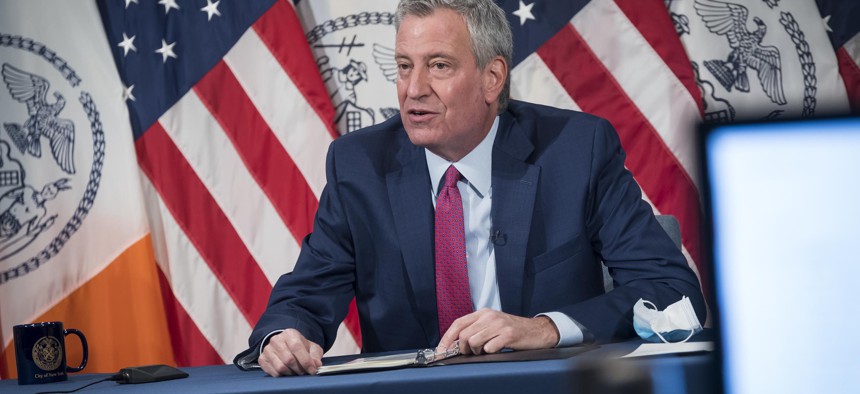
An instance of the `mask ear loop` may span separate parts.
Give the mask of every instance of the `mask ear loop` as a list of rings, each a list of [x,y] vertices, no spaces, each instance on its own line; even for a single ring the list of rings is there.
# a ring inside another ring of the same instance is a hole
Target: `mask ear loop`
[[[694,334],[696,332],[693,330],[689,330],[690,334],[683,340],[676,342],[671,342],[666,340],[659,332],[655,331],[653,332],[665,343],[684,343],[688,341]]]
[[[652,328],[652,331],[665,343],[674,343],[672,342],[668,341],[657,331]],[[684,343],[686,342],[694,335],[695,331],[693,330],[689,330],[690,334],[683,340],[675,343]],[[660,311],[659,310],[656,306],[656,305],[649,301],[645,300],[643,300],[643,304],[649,304],[653,307],[653,311],[654,310]]]

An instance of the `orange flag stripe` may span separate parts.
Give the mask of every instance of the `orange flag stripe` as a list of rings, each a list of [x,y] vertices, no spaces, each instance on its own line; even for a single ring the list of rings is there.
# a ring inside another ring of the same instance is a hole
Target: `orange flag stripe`
[[[147,235],[129,247],[105,269],[34,321],[62,321],[65,328],[77,328],[85,333],[89,345],[89,361],[84,373],[113,373],[124,367],[156,363],[175,365],[175,360],[168,332],[151,238]],[[0,355],[0,374],[5,378],[16,377],[14,345],[10,343]],[[66,338],[68,364],[78,366],[82,357],[82,349],[76,336],[72,335]]]

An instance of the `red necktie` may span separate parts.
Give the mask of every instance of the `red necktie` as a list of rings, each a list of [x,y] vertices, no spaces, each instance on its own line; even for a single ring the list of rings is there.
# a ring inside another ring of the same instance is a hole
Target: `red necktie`
[[[446,172],[443,181],[443,186],[437,199],[435,218],[435,258],[437,306],[439,321],[440,336],[444,334],[454,320],[473,311],[470,293],[466,256],[463,211],[462,199],[456,183],[462,176],[452,164]]]

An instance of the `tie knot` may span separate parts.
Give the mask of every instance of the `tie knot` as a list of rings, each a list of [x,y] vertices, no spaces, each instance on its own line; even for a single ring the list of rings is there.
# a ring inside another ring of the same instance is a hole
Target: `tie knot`
[[[457,182],[461,179],[461,175],[457,169],[451,164],[445,173],[443,187],[456,187]]]

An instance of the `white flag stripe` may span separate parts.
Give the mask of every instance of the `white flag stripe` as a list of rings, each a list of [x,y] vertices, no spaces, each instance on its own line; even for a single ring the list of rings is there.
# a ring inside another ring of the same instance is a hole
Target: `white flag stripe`
[[[162,204],[160,198],[150,180],[144,172],[140,171],[142,190],[142,196],[146,202],[145,206],[148,220],[151,227],[156,228],[160,230],[165,228],[162,217],[164,215],[171,215],[170,212],[162,212]],[[168,253],[168,243],[166,239],[164,231],[151,232],[151,238],[157,265],[170,283],[172,276],[170,268]]]
[[[336,340],[328,352],[325,353],[325,356],[335,356],[340,355],[355,354],[360,352],[360,348],[352,336],[345,324],[341,323],[338,328]]]
[[[160,122],[167,134],[174,142],[231,224],[272,285],[289,268],[284,261],[296,261],[300,247],[298,242],[286,226],[266,195],[257,184],[221,127],[211,115],[195,93],[189,92],[160,118]],[[207,130],[205,134],[198,131]]]
[[[253,29],[249,29],[229,52],[224,59],[253,103],[304,176],[310,188],[318,199],[325,184],[325,170],[324,159],[332,139],[325,125],[311,106],[305,100],[301,93]]]
[[[860,32],[844,43],[842,47],[845,49],[848,54],[856,64],[860,67]]]
[[[553,72],[549,69],[537,53],[532,53],[511,71],[511,95],[514,99],[532,102],[567,109],[581,111],[580,107],[573,100],[557,79]]]
[[[689,93],[677,77],[654,50],[614,1],[592,1],[575,15],[571,22],[590,48],[616,80],[627,95],[647,119],[684,168],[697,187],[699,187],[695,146],[692,133],[687,132],[699,117],[698,107]],[[612,26],[612,34],[607,34],[607,26]]]
[[[149,199],[148,209],[152,225],[158,224],[162,230],[163,238],[152,237],[159,264],[170,282],[173,294],[205,338],[213,347],[225,363],[230,363],[235,355],[247,348],[245,340],[252,327],[228,293],[178,225],[147,178],[143,177],[144,192]]]

